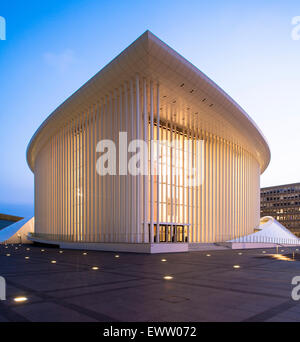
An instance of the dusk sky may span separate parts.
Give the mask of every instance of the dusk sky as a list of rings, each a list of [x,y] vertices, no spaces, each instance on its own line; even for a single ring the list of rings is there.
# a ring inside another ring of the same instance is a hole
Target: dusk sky
[[[266,186],[296,182],[300,182],[300,160],[298,151],[300,146],[300,40],[292,40],[292,19],[300,14],[300,0],[226,1],[178,0],[124,1],[85,0],[71,1],[52,0],[40,1],[13,1],[0,1],[0,15],[6,19],[6,40],[0,40],[0,79],[1,83],[0,98],[0,212],[26,216],[33,212],[33,175],[26,162],[26,149],[31,136],[46,117],[69,96],[139,36],[148,29],[190,61],[213,80],[241,105],[262,130],[270,146],[271,152],[271,163],[261,178],[261,185]]]

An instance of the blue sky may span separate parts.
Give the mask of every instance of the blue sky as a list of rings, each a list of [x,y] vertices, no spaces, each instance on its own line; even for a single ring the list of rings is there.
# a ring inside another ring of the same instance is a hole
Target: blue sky
[[[269,142],[272,154],[271,164],[261,179],[262,186],[300,181],[300,164],[298,151],[300,144],[300,42],[292,39],[292,18],[300,15],[300,2],[295,0],[235,1],[231,0],[191,1],[164,0],[140,1],[126,0],[118,1],[94,0],[62,1],[11,1],[0,3],[0,16],[5,17],[7,24],[7,41],[0,41],[0,202],[0,212],[27,215],[33,211],[33,176],[26,163],[25,153],[28,142],[40,123],[63,101],[147,29],[151,31],[189,60],[218,84],[244,108],[260,127]]]

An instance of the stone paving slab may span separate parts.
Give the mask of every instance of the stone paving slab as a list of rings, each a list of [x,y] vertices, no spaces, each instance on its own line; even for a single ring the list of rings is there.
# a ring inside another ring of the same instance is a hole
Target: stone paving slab
[[[300,261],[283,261],[272,258],[269,254],[274,254],[276,250],[229,250],[197,251],[189,253],[154,255],[89,251],[76,251],[28,245],[4,247],[0,244],[0,275],[5,277],[7,282],[7,300],[0,302],[0,322],[13,321],[42,321],[82,322],[144,321],[221,322],[258,321],[275,322],[283,321],[300,322],[300,302],[296,302],[291,299],[291,279],[300,273]],[[19,296],[26,296],[28,300],[23,303],[15,303],[14,298]],[[285,249],[283,253],[290,253],[292,249]],[[98,270],[92,270],[92,266],[97,266]],[[172,276],[167,281],[164,276]],[[234,266],[239,264],[240,268],[235,269]]]

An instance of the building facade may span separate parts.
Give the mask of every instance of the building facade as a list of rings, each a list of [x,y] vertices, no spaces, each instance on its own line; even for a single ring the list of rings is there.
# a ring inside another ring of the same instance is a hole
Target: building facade
[[[293,184],[281,185],[277,186],[262,188],[261,191],[261,216],[272,216],[293,233],[298,237],[300,237],[300,183],[295,183]]]
[[[188,243],[204,243],[224,241],[251,233],[259,225],[260,213],[260,175],[266,168],[270,159],[269,148],[261,132],[247,114],[225,93],[199,70],[151,33],[147,31],[54,111],[40,127],[32,138],[27,151],[28,163],[35,176],[35,233],[31,238],[54,242],[62,242],[88,248],[148,251],[178,250]],[[134,152],[141,151],[134,148],[134,141],[145,141],[147,151],[143,166],[148,172],[134,174],[128,173]],[[101,162],[107,141],[113,141],[116,147],[111,151],[115,161],[111,165],[114,171],[100,176]],[[124,167],[124,157],[129,167]]]

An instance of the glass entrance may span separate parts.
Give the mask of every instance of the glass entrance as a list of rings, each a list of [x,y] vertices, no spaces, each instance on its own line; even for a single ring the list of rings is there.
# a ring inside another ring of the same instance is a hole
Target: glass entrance
[[[166,243],[187,243],[188,241],[188,229],[189,225],[187,224],[176,224],[160,223],[159,227],[159,231],[157,232],[157,224],[152,225],[154,229],[153,234],[154,242],[158,241],[157,240],[157,235],[158,233],[159,238],[159,242]],[[151,226],[149,223],[149,241],[151,236],[150,232]]]

